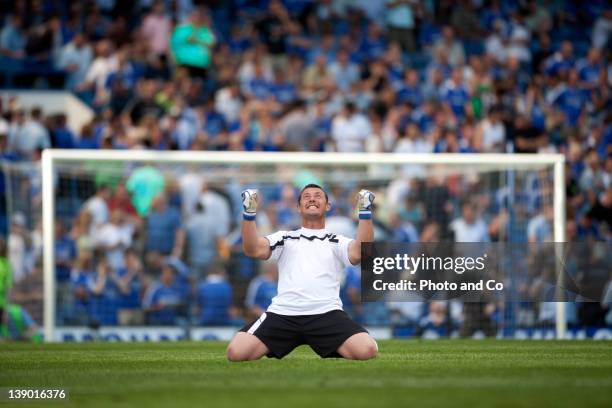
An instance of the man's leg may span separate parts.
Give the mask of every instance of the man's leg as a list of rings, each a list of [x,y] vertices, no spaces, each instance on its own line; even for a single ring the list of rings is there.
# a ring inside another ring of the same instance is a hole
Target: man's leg
[[[252,334],[245,332],[237,332],[234,336],[227,348],[227,357],[229,361],[234,362],[256,360],[268,354],[269,350],[262,341]]]
[[[363,332],[352,335],[337,349],[338,354],[347,359],[362,360],[368,360],[376,357],[378,353],[378,347],[376,342],[368,333]]]

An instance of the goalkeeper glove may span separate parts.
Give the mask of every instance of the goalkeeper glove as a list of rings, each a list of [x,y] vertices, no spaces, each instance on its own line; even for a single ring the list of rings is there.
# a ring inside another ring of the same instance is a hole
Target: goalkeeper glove
[[[258,193],[256,189],[247,189],[242,192],[243,217],[244,220],[251,221],[255,220],[257,208],[257,199]]]
[[[363,189],[358,192],[358,199],[359,219],[364,220],[371,219],[372,215],[372,209],[373,203],[375,196],[372,192],[368,190]]]

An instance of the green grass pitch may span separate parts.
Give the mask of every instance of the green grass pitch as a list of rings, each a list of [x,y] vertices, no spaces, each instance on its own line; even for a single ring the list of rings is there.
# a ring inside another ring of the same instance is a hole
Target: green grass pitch
[[[426,406],[507,407],[612,406],[612,341],[559,341],[443,340],[437,341],[395,340],[380,342],[380,354],[377,359],[364,362],[319,358],[307,347],[300,347],[283,360],[267,359],[244,363],[228,363],[224,357],[225,343],[218,342],[57,344],[45,345],[0,343],[0,387],[63,388],[69,391],[69,401],[60,403],[51,402],[0,404],[0,408],[7,406],[76,407],[301,407],[316,408],[339,407],[421,407]]]

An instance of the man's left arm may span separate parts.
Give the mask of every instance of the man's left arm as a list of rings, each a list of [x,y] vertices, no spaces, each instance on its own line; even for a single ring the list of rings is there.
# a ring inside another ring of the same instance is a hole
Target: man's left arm
[[[348,249],[349,260],[351,264],[356,265],[361,262],[361,242],[372,242],[374,238],[374,234],[372,218],[372,210],[373,202],[375,197],[373,193],[367,190],[363,189],[358,194],[359,221],[356,238],[350,242]]]

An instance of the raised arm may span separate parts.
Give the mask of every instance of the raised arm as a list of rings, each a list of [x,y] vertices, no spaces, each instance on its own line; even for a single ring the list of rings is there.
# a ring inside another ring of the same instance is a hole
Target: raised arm
[[[265,238],[258,235],[255,221],[258,201],[258,194],[256,189],[248,189],[242,192],[243,218],[241,229],[242,234],[243,250],[245,255],[253,258],[265,260],[269,258],[271,253],[269,241]]]
[[[358,194],[359,222],[356,238],[349,244],[348,253],[349,251],[349,261],[354,265],[360,264],[361,259],[361,242],[372,242],[374,238],[374,234],[372,218],[372,206],[375,197],[373,193],[367,190],[361,190]]]

